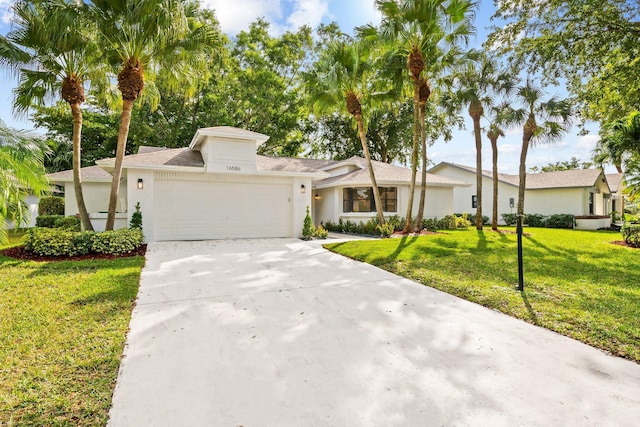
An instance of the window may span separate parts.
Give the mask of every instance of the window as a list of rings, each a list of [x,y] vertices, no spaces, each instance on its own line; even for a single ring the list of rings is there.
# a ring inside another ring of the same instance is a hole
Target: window
[[[343,188],[343,212],[376,212],[375,202],[373,194],[373,189],[370,187],[358,187],[354,188]],[[383,207],[383,211],[388,212],[397,212],[397,187],[379,187],[380,196]]]
[[[477,208],[477,195],[472,195],[472,206],[470,207],[474,208]]]

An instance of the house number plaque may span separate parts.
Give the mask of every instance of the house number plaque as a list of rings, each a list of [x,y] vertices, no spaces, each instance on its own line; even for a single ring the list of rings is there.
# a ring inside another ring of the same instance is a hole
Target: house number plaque
[[[226,167],[227,171],[230,171],[237,172],[241,171],[241,167],[239,166],[231,165],[227,165]]]

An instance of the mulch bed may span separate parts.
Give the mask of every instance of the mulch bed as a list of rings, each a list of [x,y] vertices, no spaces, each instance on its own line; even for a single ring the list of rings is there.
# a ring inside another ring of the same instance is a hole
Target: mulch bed
[[[144,256],[148,245],[144,244],[137,249],[129,253],[117,255],[109,254],[95,254],[97,253],[73,256],[40,256],[32,252],[25,251],[23,246],[18,246],[2,250],[0,253],[4,256],[22,260],[38,261],[42,262],[57,261],[69,261],[92,260],[111,260],[121,258],[137,256]]]
[[[610,242],[612,244],[622,246],[631,248],[640,249],[636,247],[628,245],[624,240],[618,240]]]

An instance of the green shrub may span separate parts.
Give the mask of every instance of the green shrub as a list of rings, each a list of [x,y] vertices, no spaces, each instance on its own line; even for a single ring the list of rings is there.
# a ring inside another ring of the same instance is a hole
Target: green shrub
[[[438,222],[437,218],[427,218],[423,219],[423,229],[430,231],[436,231],[438,228]]]
[[[640,248],[640,225],[635,224],[629,225],[631,224],[625,224],[621,230],[624,240],[628,245],[636,248]]]
[[[140,204],[138,201],[135,206],[135,210],[132,214],[129,226],[129,228],[134,229],[142,229],[142,214],[140,208]]]
[[[632,224],[636,224],[640,223],[640,215],[634,215],[626,213],[625,214],[624,222]]]
[[[545,221],[544,226],[550,228],[567,228],[571,229],[574,228],[575,220],[575,216],[571,214],[553,214],[548,217]]]
[[[384,238],[389,237],[393,234],[394,230],[395,229],[393,225],[387,222],[388,223],[377,225],[376,230],[377,234]]]
[[[51,215],[64,215],[64,197],[50,196],[52,197],[44,197],[40,199],[38,207],[38,216]]]
[[[331,221],[327,221],[323,223],[323,225],[324,229],[331,232],[342,232],[342,230],[337,226],[339,225]]]
[[[436,228],[441,230],[456,229],[456,216],[454,215],[446,215],[446,216],[436,222]]]
[[[394,231],[402,231],[404,224],[404,218],[401,218],[397,215],[392,215],[394,216],[390,216],[387,220],[387,223],[391,224],[394,228]]]
[[[360,222],[361,229],[360,234],[365,234],[374,235],[379,234],[377,230],[378,230],[379,222],[378,224],[377,217],[376,219],[372,219],[368,221],[365,223]]]
[[[25,250],[30,251],[42,256],[68,256],[81,255],[89,253],[122,254],[130,252],[141,246],[144,238],[141,230],[124,229],[99,233],[89,232],[71,231],[64,229],[35,228],[28,231],[24,238]]]
[[[314,232],[314,227],[310,213],[309,206],[307,206],[306,211],[306,215],[304,219],[302,233],[302,237],[304,240],[308,240],[312,239]]]
[[[512,226],[517,224],[517,214],[509,213],[504,213],[506,214],[501,214],[501,216],[506,225]]]
[[[455,215],[455,219],[456,225],[455,223],[455,228],[459,228],[461,229],[470,227],[472,224],[470,220],[468,218],[466,213],[461,214],[463,215]]]
[[[81,223],[79,218],[75,216],[67,216],[65,217],[59,218],[54,221],[54,228],[61,228],[65,229],[69,231],[81,231]]]
[[[90,232],[70,231],[63,229],[35,228],[30,230],[25,236],[24,240],[25,244],[25,250],[30,251],[42,256],[67,256],[82,255],[90,252],[93,237],[96,233]]]
[[[120,229],[118,230],[101,232],[94,235],[91,248],[91,251],[96,253],[111,254],[124,254],[133,251],[142,245],[144,239],[142,231],[138,229]]]
[[[66,218],[62,215],[41,215],[36,218],[36,227],[53,228],[57,227],[56,226],[56,221]]]
[[[314,233],[314,236],[317,238],[322,239],[326,239],[328,236],[328,231],[321,225],[319,225],[316,229]]]
[[[533,227],[544,227],[545,225],[546,218],[544,215],[540,214],[526,214],[525,217],[525,222],[528,226]]]

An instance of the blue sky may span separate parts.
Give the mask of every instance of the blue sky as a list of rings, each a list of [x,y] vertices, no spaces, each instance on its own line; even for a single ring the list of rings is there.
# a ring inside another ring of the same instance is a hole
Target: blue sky
[[[229,35],[233,35],[248,27],[249,23],[262,16],[271,23],[273,34],[295,29],[305,24],[314,27],[323,22],[337,21],[345,33],[352,33],[353,27],[369,23],[378,23],[381,17],[375,8],[373,0],[201,0],[202,5],[215,10],[223,30]],[[558,143],[546,146],[540,145],[529,150],[527,167],[545,165],[550,162],[569,160],[573,155],[581,160],[589,160],[597,139],[597,127],[590,125],[589,130],[596,133],[585,136],[577,136],[577,129],[572,130]],[[440,141],[435,143],[428,151],[428,156],[433,162],[448,161],[471,166],[475,164],[475,147],[470,120],[467,119],[467,130],[455,132],[453,140],[447,143]],[[34,127],[27,119],[13,116],[11,109],[12,99],[12,90],[16,85],[16,78],[0,71],[0,118],[11,127],[22,129],[30,129]],[[517,174],[521,137],[520,131],[514,129],[500,140],[499,168],[501,172]],[[477,35],[471,42],[472,46],[480,46],[485,40],[494,6],[492,1],[482,0],[476,18]],[[0,32],[5,35],[9,28],[8,6],[13,2],[9,0],[0,0]],[[489,142],[485,140],[483,150],[483,167],[489,169],[491,165],[491,155]],[[549,88],[547,93],[564,95],[562,88]]]

